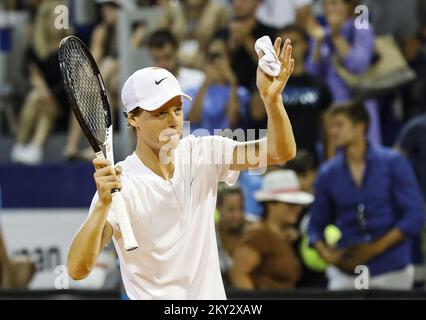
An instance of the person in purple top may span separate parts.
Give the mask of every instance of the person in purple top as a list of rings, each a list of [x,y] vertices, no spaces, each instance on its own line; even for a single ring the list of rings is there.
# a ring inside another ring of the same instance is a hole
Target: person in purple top
[[[336,70],[334,60],[337,59],[343,67],[353,74],[361,74],[367,71],[371,63],[374,53],[375,34],[371,26],[366,29],[361,29],[356,27],[354,16],[355,8],[361,2],[357,0],[324,0],[324,11],[327,24],[325,28],[314,33],[311,45],[311,51],[306,62],[306,69],[308,73],[324,78],[331,92],[333,101],[337,103],[353,99],[351,90]],[[380,143],[381,139],[377,105],[376,101],[369,101],[365,104],[371,120],[371,127],[368,136],[371,143]]]

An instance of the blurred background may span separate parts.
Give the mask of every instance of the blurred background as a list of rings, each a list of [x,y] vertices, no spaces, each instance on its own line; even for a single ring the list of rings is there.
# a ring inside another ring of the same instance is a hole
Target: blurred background
[[[416,192],[426,194],[426,104],[426,0],[391,1],[373,0],[123,0],[111,1],[75,0],[0,0],[0,289],[0,298],[124,298],[117,261],[113,247],[105,249],[90,277],[77,283],[66,276],[66,253],[72,237],[85,218],[95,190],[91,160],[94,156],[73,115],[65,95],[57,57],[59,41],[67,35],[76,35],[86,43],[98,63],[106,85],[114,115],[114,140],[115,162],[120,161],[133,151],[135,141],[121,112],[120,92],[125,79],[138,69],[154,65],[168,69],[178,78],[184,91],[194,98],[191,102],[184,102],[185,120],[190,120],[192,132],[202,127],[214,135],[214,129],[266,129],[266,111],[255,86],[257,62],[254,41],[262,36],[291,38],[296,68],[283,94],[284,103],[292,124],[298,147],[297,158],[283,167],[269,168],[267,176],[242,173],[236,187],[220,186],[216,216],[218,245],[222,272],[229,298],[244,297],[258,298],[413,297],[425,297],[426,268],[424,264],[425,238],[423,222],[417,223],[417,230],[408,233],[401,254],[407,257],[403,265],[395,266],[395,270],[409,265],[414,267],[410,280],[394,287],[379,286],[369,293],[349,288],[336,292],[329,286],[329,265],[308,242],[319,230],[330,247],[341,247],[347,231],[352,230],[351,219],[339,226],[339,220],[318,214],[310,222],[310,202],[297,203],[270,198],[260,200],[254,196],[257,190],[295,188],[320,199],[326,197],[314,185],[318,172],[338,153],[339,145],[334,141],[331,112],[335,104],[350,100],[364,106],[369,118],[367,137],[370,144],[393,149],[402,154],[409,164],[400,168],[401,176],[414,174]],[[259,224],[280,225],[280,238],[254,232]],[[256,254],[258,264],[251,270],[238,270],[247,258],[247,247]],[[357,194],[345,194],[347,202],[358,203]],[[393,194],[383,202],[391,207],[398,197]],[[249,291],[243,290],[247,279],[253,284]],[[395,195],[407,186],[397,183]],[[246,280],[234,275],[246,271]],[[381,170],[377,162],[371,170]],[[420,213],[424,216],[424,199]]]

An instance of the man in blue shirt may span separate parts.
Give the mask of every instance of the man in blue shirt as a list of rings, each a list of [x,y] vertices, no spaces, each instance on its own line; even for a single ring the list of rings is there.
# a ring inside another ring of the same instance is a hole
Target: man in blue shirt
[[[333,140],[341,149],[336,156],[321,167],[315,185],[315,201],[312,207],[309,231],[310,242],[331,266],[327,271],[329,282],[329,289],[354,289],[354,269],[360,265],[367,265],[369,273],[369,288],[408,289],[412,287],[414,276],[410,245],[410,239],[421,232],[424,221],[423,199],[410,164],[402,155],[390,149],[369,144],[366,138],[369,122],[368,114],[361,104],[346,103],[332,108],[331,113],[330,131]],[[325,227],[330,224],[336,224],[341,231],[342,236],[336,248],[328,246],[324,240],[323,234]]]

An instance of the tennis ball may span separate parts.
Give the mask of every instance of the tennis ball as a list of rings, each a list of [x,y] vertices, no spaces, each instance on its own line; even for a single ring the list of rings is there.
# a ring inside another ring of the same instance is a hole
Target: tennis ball
[[[300,255],[305,266],[313,271],[318,272],[324,272],[328,265],[326,261],[320,256],[316,249],[309,246],[309,239],[306,234],[302,239],[299,248]],[[324,234],[325,240],[328,245],[334,245],[338,242],[341,237],[341,232],[336,226],[332,225],[328,225],[324,230]]]
[[[335,245],[340,239],[342,235],[340,230],[334,225],[328,225],[325,229],[324,234],[325,240],[328,246],[329,245]]]

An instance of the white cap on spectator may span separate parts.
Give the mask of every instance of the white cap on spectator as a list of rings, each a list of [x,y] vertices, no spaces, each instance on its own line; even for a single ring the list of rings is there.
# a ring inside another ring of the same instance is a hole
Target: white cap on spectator
[[[182,92],[180,85],[174,75],[165,69],[156,67],[149,67],[138,70],[134,73],[126,80],[121,93],[121,98],[126,114],[138,107],[148,111],[152,111],[157,109],[175,97],[182,96],[192,101],[191,97]]]
[[[278,201],[286,203],[304,205],[312,204],[314,198],[311,194],[301,191],[299,181],[296,174],[293,170],[278,170],[266,174],[263,178],[262,183],[262,189],[254,194],[255,198],[258,202],[273,201]]]

